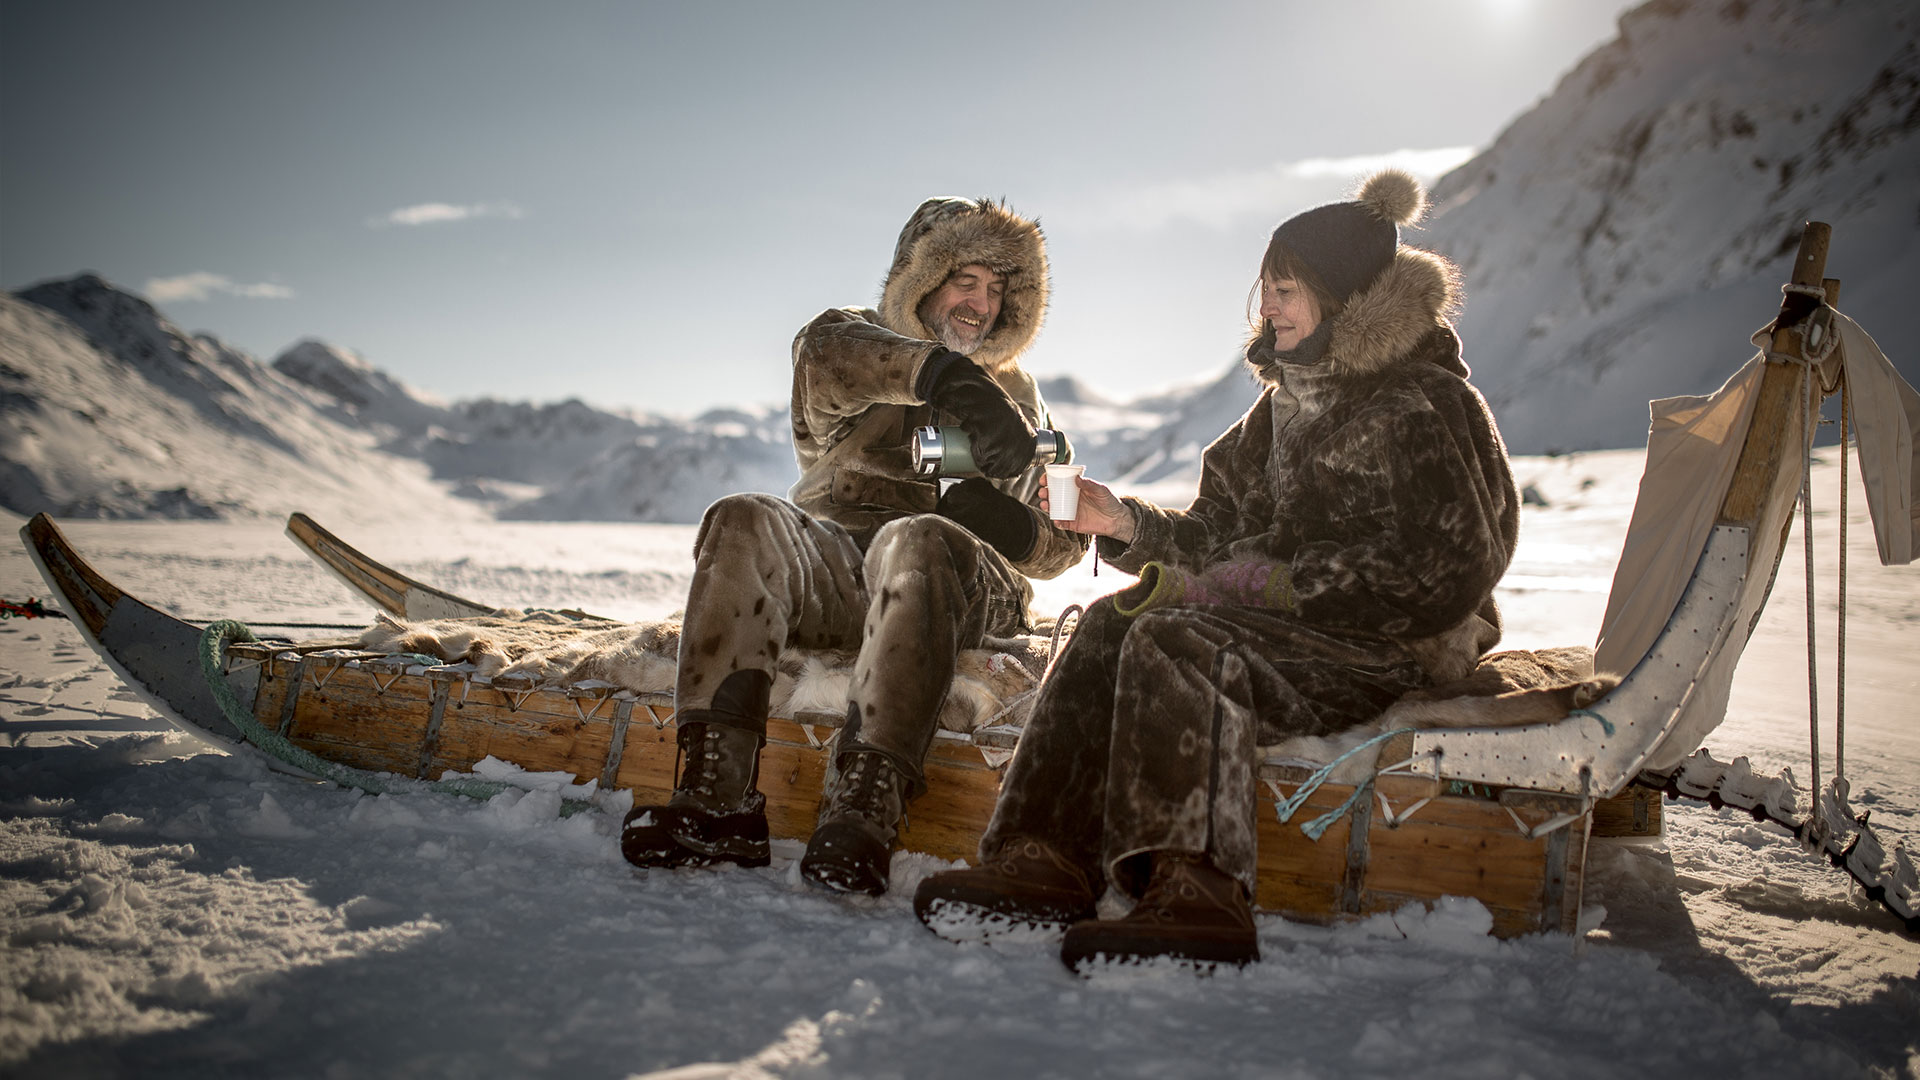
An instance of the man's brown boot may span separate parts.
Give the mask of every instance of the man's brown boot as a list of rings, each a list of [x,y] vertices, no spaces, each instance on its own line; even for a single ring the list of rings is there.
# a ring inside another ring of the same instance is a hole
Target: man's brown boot
[[[1089,920],[1070,926],[1062,943],[1062,960],[1074,970],[1099,957],[1116,962],[1136,962],[1163,956],[1209,965],[1222,963],[1240,965],[1259,960],[1256,930],[1248,897],[1239,881],[1211,865],[1202,855],[1184,852],[1157,852],[1152,855],[1151,875],[1143,895],[1127,915],[1114,920]]]
[[[1007,842],[979,868],[941,872],[925,879],[916,891],[913,908],[920,920],[938,935],[957,942],[979,942],[1016,933],[1053,932],[1094,915],[1096,895],[1088,874],[1050,846],[1035,839],[1015,838]]]

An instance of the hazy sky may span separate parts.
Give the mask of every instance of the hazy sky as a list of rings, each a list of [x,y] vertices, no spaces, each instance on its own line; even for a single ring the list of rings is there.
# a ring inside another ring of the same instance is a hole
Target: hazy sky
[[[899,225],[928,194],[1001,195],[1044,224],[1055,277],[1052,310],[1026,364],[1039,375],[1072,372],[1117,398],[1218,374],[1243,336],[1246,292],[1270,227],[1293,212],[1346,194],[1375,158],[1399,154],[1431,177],[1483,146],[1612,31],[1623,0],[1379,0],[1375,2],[835,2],[234,2],[0,0],[0,288],[91,270],[150,299],[183,328],[208,331],[267,360],[305,335],[351,349],[413,385],[451,399],[485,395],[691,413],[722,402],[784,402],[792,334],[823,307],[874,303]]]

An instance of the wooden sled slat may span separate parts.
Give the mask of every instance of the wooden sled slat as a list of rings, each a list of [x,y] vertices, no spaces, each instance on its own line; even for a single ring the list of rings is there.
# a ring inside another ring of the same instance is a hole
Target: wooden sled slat
[[[291,715],[285,732],[296,745],[334,761],[433,781],[449,771],[467,772],[488,755],[535,772],[560,771],[582,778],[600,777],[614,748],[616,727],[624,727],[612,787],[632,790],[636,802],[662,802],[670,795],[677,762],[671,704],[617,699],[586,714],[563,690],[508,691],[426,669],[421,675],[384,676],[364,664],[344,663],[322,679],[313,668],[327,661],[283,652],[264,662],[253,712],[268,727]],[[1492,911],[1498,935],[1571,929],[1577,914],[1587,821],[1585,817],[1541,839],[1527,839],[1497,798],[1438,795],[1397,827],[1383,821],[1371,796],[1315,842],[1297,826],[1344,803],[1352,787],[1327,783],[1309,798],[1292,823],[1281,825],[1266,805],[1259,823],[1258,907],[1306,922],[1327,923],[1454,895],[1474,895]],[[999,792],[1000,773],[971,742],[938,739],[927,763],[929,792],[910,805],[900,846],[946,859],[973,861]],[[772,835],[802,841],[810,837],[828,770],[829,717],[815,725],[772,718],[759,770]],[[1400,811],[1433,793],[1431,780],[1382,776],[1375,786]],[[1577,812],[1578,800],[1562,799],[1543,807],[1534,795],[1521,820],[1535,825],[1555,811]],[[624,725],[619,724],[621,700],[631,707]]]
[[[1571,932],[1577,923],[1590,814],[1583,813],[1580,799],[1511,790],[1484,795],[1436,794],[1433,780],[1384,775],[1375,779],[1372,791],[1314,842],[1298,826],[1342,805],[1354,788],[1330,783],[1314,792],[1286,825],[1267,807],[1258,821],[1257,906],[1297,920],[1323,924],[1395,910],[1415,901],[1430,903],[1444,896],[1469,896],[1481,901],[1493,916],[1493,932],[1502,938],[1546,930]],[[1404,813],[1422,798],[1433,797],[1397,825],[1386,821],[1377,795],[1384,795],[1394,813]],[[1563,817],[1569,820],[1538,838],[1526,836],[1521,829],[1550,824]]]
[[[602,777],[615,747],[616,728],[622,729],[611,787],[632,790],[637,803],[664,802],[673,788],[677,731],[670,702],[642,702],[618,695],[588,711],[564,690],[506,689],[428,669],[419,674],[385,675],[361,663],[341,663],[323,679],[314,672],[327,658],[278,652],[263,659],[252,709],[257,723],[283,732],[297,746],[319,756],[360,768],[437,781],[448,771],[466,773],[488,755],[532,772],[567,772],[582,780]],[[971,742],[938,739],[927,761],[930,793],[912,804],[899,840],[903,847],[951,860],[972,859],[998,794],[1000,774]],[[818,724],[804,725],[785,718],[771,718],[760,767],[760,788],[767,798],[771,834],[803,841],[811,835],[828,766],[829,717]]]

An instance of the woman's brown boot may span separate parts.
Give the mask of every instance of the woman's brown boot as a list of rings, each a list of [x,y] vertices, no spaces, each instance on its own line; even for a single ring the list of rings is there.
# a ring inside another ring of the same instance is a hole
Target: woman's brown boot
[[[1202,854],[1183,852],[1157,852],[1152,855],[1150,879],[1143,894],[1130,912],[1119,919],[1082,921],[1069,928],[1062,943],[1062,960],[1072,969],[1101,957],[1114,962],[1136,962],[1163,956],[1207,965],[1226,964],[1242,965],[1259,959],[1257,935],[1248,896],[1238,880],[1212,866]]]
[[[916,915],[936,934],[957,942],[985,941],[1015,933],[1042,931],[1051,933],[1093,915],[1096,895],[1088,874],[1045,842],[1017,836],[1006,843],[980,867],[934,874],[923,881],[913,897]]]

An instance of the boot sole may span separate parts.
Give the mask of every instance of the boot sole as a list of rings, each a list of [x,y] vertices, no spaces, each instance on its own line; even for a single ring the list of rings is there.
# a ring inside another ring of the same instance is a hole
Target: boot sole
[[[1097,916],[1091,898],[1028,896],[1023,899],[968,879],[969,871],[955,874],[940,874],[922,882],[914,897],[914,911],[921,921],[938,936],[960,943],[984,942],[1018,937],[1049,938],[1057,935],[1073,924]]]
[[[756,845],[752,839],[727,843],[702,845],[676,835],[675,826],[684,824],[681,818],[666,808],[654,808],[651,822],[641,824],[630,821],[623,828],[620,845],[623,856],[636,867],[647,869],[701,868],[728,863],[750,868],[764,867],[770,864],[770,848],[763,839]]]
[[[619,841],[621,853],[626,860],[637,867],[645,869],[670,869],[690,865],[692,860],[702,858],[698,854],[683,847],[674,841],[661,821],[659,808],[655,808],[637,815],[630,815],[623,826]]]
[[[817,828],[800,862],[801,877],[811,884],[829,891],[844,893],[862,893],[875,897],[883,895],[889,889],[891,849],[853,826],[829,824]]]
[[[987,945],[1054,941],[1075,919],[1053,919],[1025,913],[1013,913],[963,899],[942,896],[924,900],[917,895],[914,906],[916,916],[935,935],[954,943]]]
[[[1162,958],[1198,967],[1203,974],[1219,966],[1243,967],[1260,959],[1257,942],[1239,938],[1189,938],[1169,939],[1122,933],[1070,934],[1062,945],[1062,962],[1080,975],[1102,962],[1118,966],[1135,965]]]
[[[742,814],[730,830],[734,835],[712,835],[709,831],[720,819],[696,817],[682,813],[668,813],[662,829],[681,847],[711,860],[731,862],[744,867],[764,867],[770,865],[770,846],[764,813]]]

